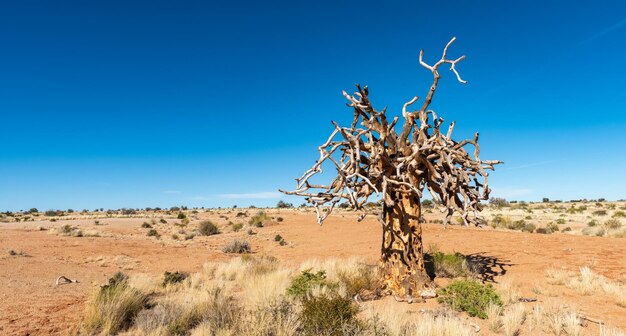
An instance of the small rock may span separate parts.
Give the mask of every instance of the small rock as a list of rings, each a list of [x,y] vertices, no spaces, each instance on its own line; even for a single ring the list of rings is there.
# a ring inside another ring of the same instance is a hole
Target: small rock
[[[425,299],[428,299],[437,297],[437,294],[435,290],[433,289],[427,289],[420,292],[420,296]]]

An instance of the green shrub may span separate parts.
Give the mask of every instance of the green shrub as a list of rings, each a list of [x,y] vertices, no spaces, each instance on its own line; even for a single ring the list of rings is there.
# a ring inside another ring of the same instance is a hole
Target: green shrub
[[[299,298],[303,298],[309,296],[310,292],[314,287],[323,286],[327,285],[326,280],[326,272],[322,270],[312,274],[311,269],[307,269],[309,270],[302,271],[301,275],[298,276],[292,280],[289,286],[286,291],[288,295],[294,297]]]
[[[185,219],[186,217],[186,215],[184,213],[180,212],[179,214],[178,212],[177,219]]]
[[[168,222],[164,219],[162,218],[158,221],[163,224],[167,223]]]
[[[594,219],[587,223],[588,226],[591,227],[597,226],[599,224],[597,220]]]
[[[232,225],[232,229],[235,233],[236,232],[240,231],[243,227],[243,223],[237,223]]]
[[[160,236],[157,230],[155,229],[150,229],[147,234],[147,236],[151,237],[153,236],[159,238],[157,237],[161,237]]]
[[[357,316],[359,309],[351,299],[342,297],[338,295],[334,294],[332,295],[324,295],[317,297],[312,297],[303,301],[302,310],[300,316],[301,327],[304,335],[310,335],[341,336],[346,335],[345,330],[353,330],[358,329],[359,322]]]
[[[491,303],[502,306],[502,302],[499,296],[491,285],[484,285],[475,280],[455,280],[446,287],[440,290],[438,294],[438,301],[447,305],[453,309],[459,311],[465,311],[471,316],[476,316],[482,319],[488,318],[485,309]]]
[[[284,239],[283,238],[280,234],[278,234],[274,237],[274,241],[278,242]]]
[[[208,220],[204,221],[203,221],[199,224],[199,228],[198,231],[199,231],[201,235],[208,236],[221,233],[219,231],[219,230],[215,224]]]
[[[560,218],[556,220],[556,224],[565,224],[566,222],[566,220],[564,218]]]
[[[603,216],[607,215],[607,211],[602,209],[598,210],[596,210],[592,212],[593,215],[602,216]]]
[[[152,228],[152,227],[149,223],[145,222],[143,223],[142,223],[141,227],[144,228]]]
[[[471,274],[465,256],[457,252],[453,253],[446,253],[438,251],[436,247],[431,247],[431,252],[425,256],[426,266],[428,269],[429,273],[439,277],[451,278],[470,275]]]
[[[179,283],[185,280],[188,276],[188,274],[186,273],[181,272],[177,271],[172,273],[166,271],[164,274],[164,278],[162,284],[163,287],[166,287],[168,285]]]

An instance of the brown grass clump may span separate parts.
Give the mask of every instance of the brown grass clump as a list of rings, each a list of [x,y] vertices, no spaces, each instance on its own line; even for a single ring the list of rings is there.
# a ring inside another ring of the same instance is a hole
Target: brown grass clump
[[[123,330],[129,326],[134,318],[144,306],[147,302],[147,296],[136,289],[128,286],[127,277],[121,273],[118,273],[109,280],[109,284],[101,287],[94,291],[87,303],[87,307],[82,327],[84,333],[92,335],[96,334],[111,335]]]

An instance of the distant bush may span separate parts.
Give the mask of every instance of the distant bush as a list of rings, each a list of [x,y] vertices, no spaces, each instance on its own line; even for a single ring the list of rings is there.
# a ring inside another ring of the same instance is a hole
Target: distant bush
[[[510,206],[509,202],[504,198],[501,198],[493,197],[489,199],[489,204],[498,207],[506,207]]]
[[[202,221],[199,225],[199,229],[198,229],[201,235],[208,236],[218,234],[220,233],[218,227],[210,221],[206,220],[207,221]]]
[[[179,283],[185,280],[188,276],[188,274],[186,273],[181,272],[177,271],[172,273],[166,271],[164,274],[164,278],[162,283],[162,287],[166,287],[168,285]]]
[[[546,225],[546,230],[550,231],[550,233],[557,232],[559,231],[559,228],[557,224],[553,222],[551,222]]]
[[[276,221],[279,222],[283,222],[284,221],[283,217],[277,217]]]
[[[247,241],[235,239],[223,247],[222,250],[225,253],[238,253],[236,254],[250,253],[251,249],[250,245]]]
[[[162,218],[158,221],[163,224],[167,223],[167,220],[166,220]]]
[[[604,226],[608,229],[619,229],[622,225],[621,221],[616,218],[614,218],[607,220],[604,224]]]
[[[541,227],[536,229],[536,233],[543,234],[550,234],[553,232],[543,227]]]
[[[501,306],[502,302],[499,296],[491,285],[484,285],[475,280],[455,280],[447,286],[439,291],[439,296],[438,301],[445,304],[455,310],[467,312],[469,316],[476,316],[482,319],[488,318],[485,310],[489,304],[494,304]]]
[[[612,216],[613,218],[626,217],[626,213],[623,211],[616,211]]]
[[[232,225],[232,229],[235,233],[236,232],[240,231],[243,227],[243,223],[237,223]]]
[[[597,226],[599,224],[597,220],[594,219],[587,223],[588,226],[591,227]]]
[[[266,213],[262,211],[258,211],[249,221],[249,224],[258,227],[263,227],[264,225],[264,221],[268,219],[268,217]]]
[[[424,199],[421,204],[424,209],[431,209],[435,207],[435,203],[432,200],[428,199]]]
[[[531,223],[526,223],[522,229],[523,232],[527,232],[532,233],[536,230],[536,225],[535,225]]]
[[[153,236],[159,238],[160,236],[157,230],[155,229],[150,229],[147,234],[147,236],[151,237]]]
[[[598,210],[596,210],[591,213],[594,215],[599,216],[603,216],[607,215],[607,211],[602,209]]]
[[[291,203],[287,203],[281,200],[277,203],[277,208],[293,208],[293,204]]]
[[[187,217],[184,213],[180,212],[179,212],[177,216],[177,219],[185,219]]]
[[[562,218],[560,218],[556,220],[556,224],[565,224],[566,222],[566,220]]]
[[[144,222],[143,222],[141,226],[143,228],[152,228],[152,225],[148,224],[150,223]]]

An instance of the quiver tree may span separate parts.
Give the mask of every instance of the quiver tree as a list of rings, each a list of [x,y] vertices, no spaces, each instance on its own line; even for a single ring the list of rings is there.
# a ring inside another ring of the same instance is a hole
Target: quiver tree
[[[414,97],[402,106],[402,125],[398,124],[399,115],[388,121],[386,109],[376,110],[370,101],[368,88],[356,85],[357,91],[352,95],[342,92],[355,114],[350,127],[342,127],[333,121],[335,129],[326,142],[319,147],[320,157],[312,167],[296,180],[297,186],[295,191],[280,191],[287,194],[302,196],[316,208],[318,223],[322,224],[338,203],[345,202],[353,209],[361,211],[360,221],[366,216],[364,206],[372,195],[379,197],[382,208],[379,218],[383,229],[381,258],[379,264],[382,286],[386,292],[402,299],[410,300],[430,284],[424,266],[421,223],[422,219],[420,201],[426,188],[434,200],[446,214],[444,224],[448,225],[455,210],[459,213],[465,225],[480,224],[481,201],[489,198],[486,169],[491,169],[501,161],[482,161],[479,156],[478,133],[471,139],[458,142],[451,138],[455,123],[451,123],[446,130],[442,130],[443,120],[429,108],[440,79],[440,66],[449,65],[459,82],[465,83],[455,67],[465,56],[452,60],[447,58],[448,47],[455,41],[455,37],[444,47],[442,58],[431,66],[423,60],[423,49],[419,57],[419,63],[433,74],[433,82],[419,109],[410,110],[420,98]],[[314,184],[309,181],[312,177],[321,172],[323,163],[329,163],[336,168],[337,175],[328,185]],[[474,149],[472,154],[465,148],[471,145]]]

